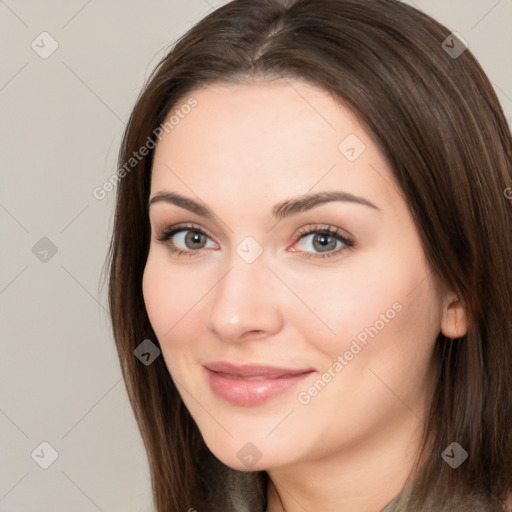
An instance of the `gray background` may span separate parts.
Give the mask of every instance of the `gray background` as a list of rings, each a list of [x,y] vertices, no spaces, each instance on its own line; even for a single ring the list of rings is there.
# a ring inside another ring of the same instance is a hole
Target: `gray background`
[[[0,166],[1,172],[0,205],[1,246],[0,285],[1,336],[0,377],[0,512],[151,511],[151,498],[147,461],[122,380],[106,310],[106,289],[100,289],[100,276],[111,232],[115,190],[99,201],[91,192],[115,173],[117,151],[126,120],[145,79],[171,43],[196,21],[225,0],[155,0],[151,1],[91,0],[56,1],[0,0]],[[493,83],[510,122],[512,118],[512,0],[408,1],[463,35]],[[47,469],[40,467],[53,461],[46,441],[59,455]],[[59,47],[48,57],[53,44]]]

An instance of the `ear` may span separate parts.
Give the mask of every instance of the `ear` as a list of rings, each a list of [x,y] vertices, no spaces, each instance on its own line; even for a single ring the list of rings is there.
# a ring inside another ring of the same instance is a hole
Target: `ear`
[[[446,296],[443,310],[443,314],[441,322],[441,332],[448,338],[452,339],[462,337],[467,333],[468,325],[468,321],[466,311],[457,295],[453,292],[449,292]]]

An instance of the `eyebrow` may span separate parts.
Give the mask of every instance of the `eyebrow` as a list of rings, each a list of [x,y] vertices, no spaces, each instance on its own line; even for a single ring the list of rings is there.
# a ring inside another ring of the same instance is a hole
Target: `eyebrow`
[[[338,201],[352,203],[366,206],[381,212],[380,208],[365,198],[348,193],[339,191],[328,191],[295,197],[275,205],[272,210],[273,217],[280,220],[287,217],[309,210],[326,203]],[[198,215],[210,219],[214,217],[213,213],[204,205],[192,199],[173,192],[161,191],[152,196],[149,201],[149,206],[162,202],[173,204],[188,210]]]

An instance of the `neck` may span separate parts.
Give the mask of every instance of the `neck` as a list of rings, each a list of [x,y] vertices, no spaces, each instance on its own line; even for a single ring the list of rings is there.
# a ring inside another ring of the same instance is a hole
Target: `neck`
[[[269,479],[267,497],[267,512],[304,512],[304,510],[321,510],[325,512],[373,512],[380,511],[401,492],[413,467],[420,445],[423,425],[417,417],[409,413],[402,422],[402,428],[397,429],[395,424],[379,432],[371,439],[342,449],[325,458],[310,460],[268,471]]]

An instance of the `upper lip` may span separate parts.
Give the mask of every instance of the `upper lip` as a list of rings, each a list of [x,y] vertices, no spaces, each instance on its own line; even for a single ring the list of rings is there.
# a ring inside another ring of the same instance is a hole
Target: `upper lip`
[[[222,373],[237,377],[245,378],[256,377],[277,378],[285,376],[292,376],[312,372],[312,368],[297,369],[285,368],[273,366],[251,364],[237,365],[228,362],[218,361],[203,364],[206,368],[214,372]]]

